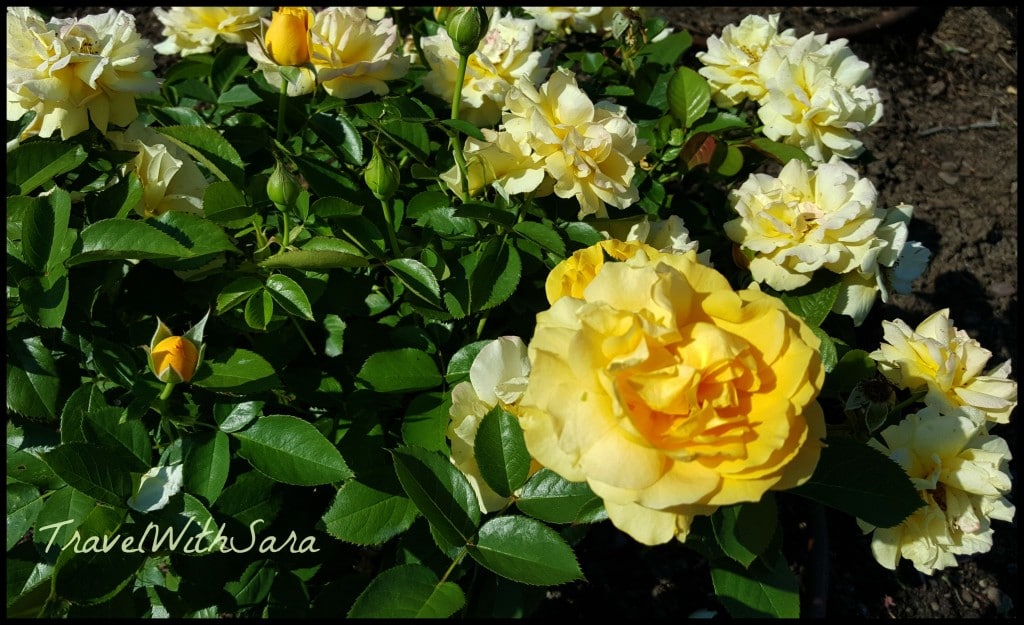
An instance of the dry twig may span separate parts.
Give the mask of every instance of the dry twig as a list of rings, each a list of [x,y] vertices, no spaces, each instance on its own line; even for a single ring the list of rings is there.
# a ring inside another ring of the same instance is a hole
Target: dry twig
[[[946,126],[938,126],[928,129],[917,132],[917,136],[927,136],[941,132],[975,130],[973,129],[999,128],[1000,124],[998,120],[998,111],[994,108],[991,119],[987,121],[973,123],[968,125]]]

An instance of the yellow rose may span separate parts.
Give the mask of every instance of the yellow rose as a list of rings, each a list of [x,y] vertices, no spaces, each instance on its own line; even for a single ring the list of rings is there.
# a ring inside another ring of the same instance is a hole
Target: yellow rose
[[[612,523],[644,544],[659,544],[676,537],[684,541],[694,515],[712,513],[717,506],[760,500],[766,491],[788,489],[806,481],[815,470],[825,430],[823,414],[816,400],[824,378],[818,339],[803,321],[789,312],[780,300],[754,288],[736,292],[720,273],[699,263],[695,253],[650,255],[643,243],[625,262],[579,262],[616,246],[607,240],[582,253],[575,270],[563,270],[552,308],[539,314],[529,351],[532,368],[520,407],[520,418],[529,452],[537,461],[571,481],[586,481],[603,500]]]
[[[311,28],[312,44],[310,51],[310,60],[316,70],[317,82],[321,83],[327,93],[335,97],[346,99],[356,98],[371,92],[376,95],[385,95],[390,91],[386,81],[399,79],[409,71],[409,59],[402,54],[402,42],[393,19],[385,18],[378,21],[368,18],[364,9],[357,7],[329,7],[318,12]]]
[[[157,318],[158,325],[149,345],[141,347],[148,353],[150,370],[162,382],[173,384],[190,381],[203,360],[205,346],[202,342],[202,329],[205,324],[205,318],[184,336],[173,335],[169,327]]]
[[[992,353],[953,324],[947,308],[935,312],[913,329],[900,319],[882,322],[884,341],[870,356],[877,361],[880,372],[897,386],[915,391],[927,389],[923,402],[948,414],[964,406],[980,410],[991,423],[1008,423],[1012,412],[1017,404],[1017,383],[1010,378],[1011,360],[985,370]]]
[[[167,9],[157,7],[153,9],[154,14],[163,26],[162,35],[166,38],[153,47],[158,53],[168,55],[179,54],[183,56],[211,52],[217,44],[219,40],[234,44],[242,44],[258,36],[261,18],[271,12],[270,7],[244,7],[236,6],[210,7],[171,7]]]
[[[902,466],[917,488],[925,504],[897,526],[889,528],[876,528],[858,519],[858,523],[865,532],[873,532],[871,550],[877,561],[887,568],[895,570],[901,558],[906,558],[922,573],[931,574],[936,570],[958,565],[955,556],[987,552],[992,548],[993,532],[990,522],[994,519],[1012,522],[1016,508],[1005,498],[1013,486],[1007,463],[1013,458],[1005,439],[987,433],[984,415],[970,406],[945,415],[934,407],[926,407],[917,413],[907,416],[900,424],[886,428],[881,434],[885,444],[873,440],[869,442]]]
[[[549,304],[553,304],[563,296],[582,298],[585,287],[591,282],[604,265],[606,257],[619,261],[627,260],[642,249],[649,258],[659,258],[663,255],[647,244],[636,241],[622,241],[615,239],[609,239],[575,252],[572,256],[559,263],[549,274],[545,283],[545,290]]]
[[[765,51],[771,47],[792,45],[797,39],[792,28],[779,33],[778,28],[780,14],[775,13],[766,18],[758,15],[747,16],[738,24],[727,25],[722,31],[721,37],[714,35],[707,38],[707,52],[697,52],[696,57],[704,65],[698,73],[707,79],[716,105],[723,108],[735,106],[748,99],[759,100],[767,93],[764,81],[758,73],[758,64]]]
[[[269,55],[279,66],[300,66],[310,62],[309,39],[309,31],[313,18],[313,12],[307,7],[283,7],[279,10],[273,12],[271,22],[264,36],[264,45]]]
[[[172,381],[188,382],[194,375],[198,358],[198,350],[192,342],[180,336],[171,336],[159,342],[152,351],[151,358],[154,371],[158,378],[163,382]]]
[[[28,8],[11,6],[8,10],[7,121],[17,120],[30,110],[36,113],[36,119],[20,138],[24,139],[34,134],[47,138],[59,130],[62,139],[67,139],[87,130],[91,122],[104,134],[110,125],[126,126],[138,117],[135,99],[138,94],[159,91],[160,80],[148,74],[155,67],[153,46],[137,32],[134,18],[131,14],[113,9],[104,14],[88,15],[81,18],[51,19],[48,23]]]

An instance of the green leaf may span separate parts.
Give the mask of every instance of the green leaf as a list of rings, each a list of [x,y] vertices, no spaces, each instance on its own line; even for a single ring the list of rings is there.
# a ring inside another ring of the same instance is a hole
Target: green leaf
[[[339,168],[330,166],[312,158],[304,156],[297,156],[292,159],[302,175],[308,183],[312,192],[321,197],[351,195],[353,191],[359,190],[359,186],[351,177],[345,176]]]
[[[65,247],[65,239],[68,235],[68,226],[71,208],[70,195],[65,191],[56,188],[50,195],[37,199],[28,205],[22,219],[21,227],[23,260],[36,271],[45,273],[54,269],[67,259],[69,250]]]
[[[364,161],[364,154],[361,135],[353,125],[345,116],[340,114],[334,117],[324,113],[316,113],[310,119],[310,124],[317,134],[333,152],[352,165],[362,165]]]
[[[747,568],[767,548],[776,530],[778,523],[778,512],[775,500],[771,493],[767,493],[760,501],[721,507],[711,516],[712,526],[719,545],[724,553]]]
[[[710,100],[710,88],[706,80],[694,70],[681,65],[672,76],[669,82],[667,94],[670,113],[685,130],[691,127],[708,111]]]
[[[352,473],[338,450],[311,424],[299,418],[285,415],[269,415],[260,418],[246,430],[232,433],[242,443],[238,453],[260,472],[277,481],[294,485],[311,486],[336,482],[352,477]]]
[[[54,492],[48,497],[36,520],[33,541],[40,552],[51,562],[55,560],[58,553],[73,535],[73,531],[81,524],[97,504],[93,498],[72,487],[66,486]],[[46,548],[49,543],[50,549]]]
[[[439,582],[436,574],[427,567],[417,564],[405,564],[384,571],[372,580],[369,585],[357,598],[347,614],[348,618],[447,618],[459,610],[465,603],[465,596],[460,587],[452,582]]]
[[[244,318],[247,325],[253,329],[264,330],[270,322],[273,314],[273,297],[266,289],[262,289],[249,298],[244,309]]]
[[[252,59],[245,51],[233,46],[222,46],[219,50],[213,61],[210,73],[213,89],[222,94],[243,71]]]
[[[280,381],[272,366],[258,354],[241,348],[234,348],[218,358],[207,358],[201,365],[191,383],[210,390],[243,394],[257,392],[279,387]]]
[[[566,583],[583,577],[574,553],[559,533],[537,520],[522,516],[502,516],[491,519],[481,527],[476,542],[468,548],[470,556],[486,568],[502,576],[524,584],[547,586]]]
[[[247,401],[222,404],[214,404],[213,409],[214,418],[221,432],[231,433],[244,427],[254,419],[258,417],[265,402],[257,401]]]
[[[240,187],[244,186],[244,163],[236,150],[220,133],[208,126],[170,126],[155,128],[161,133],[205,166],[217,177],[224,181],[229,181]]]
[[[274,255],[260,262],[260,266],[269,269],[289,268],[318,271],[326,269],[350,267],[366,267],[369,263],[358,251],[339,239],[337,249],[308,249],[292,250]],[[327,237],[319,237],[323,239]]]
[[[55,473],[69,485],[94,498],[115,507],[124,508],[128,499],[132,494],[133,485],[129,473],[129,469],[117,455],[112,454],[104,447],[89,443],[72,442],[62,444],[43,455],[43,459]]]
[[[513,230],[525,238],[534,242],[561,258],[565,257],[565,244],[555,229],[549,225],[543,223],[533,222],[522,222],[514,225]]]
[[[144,526],[140,524],[122,525],[125,511],[96,506],[78,528],[82,539],[79,549],[95,541],[97,545],[83,553],[76,553],[75,549],[64,549],[59,556],[55,567],[53,589],[56,595],[75,603],[94,604],[107,601],[133,581],[136,573],[147,557],[146,552],[134,548],[127,551],[122,550],[120,541],[104,553],[102,541],[103,537],[116,537],[119,541],[130,535],[135,539],[138,546]]]
[[[711,576],[717,597],[733,618],[799,618],[799,583],[780,552],[775,552],[766,564],[765,558],[758,559],[745,570],[739,563],[725,559],[711,562]]]
[[[475,266],[470,273],[470,307],[472,311],[481,311],[501,304],[513,294],[519,282],[522,267],[519,255],[515,248],[505,243],[502,239],[492,238],[484,247]]]
[[[251,206],[241,190],[232,183],[223,181],[216,181],[206,187],[203,197],[203,208],[205,218],[216,223],[221,223],[231,227],[238,227],[246,225],[256,211],[255,207]]]
[[[680,58],[692,44],[692,37],[686,30],[670,34],[662,40],[646,44],[641,50],[640,54],[646,56],[649,62],[668,67],[675,66]]]
[[[37,488],[28,484],[20,483],[9,483],[7,487],[6,500],[7,519],[6,548],[8,552],[21,540],[33,525],[44,506],[44,502]]]
[[[194,214],[178,211],[168,211],[154,219],[147,220],[148,224],[173,237],[188,249],[190,257],[198,257],[223,252],[239,252],[229,237],[220,226]]]
[[[299,284],[289,277],[283,274],[274,274],[267,279],[266,286],[268,291],[275,301],[291,315],[313,321],[313,314],[309,300],[305,292]]]
[[[143,473],[151,468],[152,443],[143,423],[137,420],[122,421],[124,413],[123,409],[111,407],[94,409],[86,413],[81,425],[86,442],[96,444],[105,448],[109,454],[115,455],[131,471]]]
[[[419,261],[408,258],[399,258],[388,261],[386,265],[413,293],[432,306],[438,309],[443,309],[441,301],[440,286],[433,272]]]
[[[877,367],[875,362],[866,351],[859,349],[851,349],[839,359],[831,375],[827,376],[822,391],[822,395],[834,397],[842,393],[848,393],[854,389],[858,383],[873,376]]]
[[[26,195],[59,175],[72,170],[85,161],[88,156],[86,151],[80,144],[60,141],[38,141],[18,146],[7,158],[7,175],[8,195]],[[12,193],[12,185],[17,190]]]
[[[183,440],[183,484],[186,491],[200,497],[208,505],[214,503],[224,487],[228,478],[231,455],[228,435],[221,431],[199,432],[187,435]]]
[[[468,376],[473,362],[483,347],[492,341],[490,340],[480,340],[468,344],[461,347],[452,357],[448,364],[446,375],[446,381],[450,384],[455,384]]]
[[[581,513],[596,502],[601,502],[586,482],[570,482],[548,468],[542,468],[525,483],[516,501],[516,506],[524,513],[543,521],[562,524],[578,522]]]
[[[358,480],[350,480],[340,488],[332,504],[322,518],[328,533],[343,541],[359,545],[379,545],[408,529],[418,514],[416,506],[404,494],[393,473],[362,477]]]
[[[741,144],[740,147],[749,147],[760,153],[769,157],[784,165],[794,158],[803,161],[808,164],[812,164],[812,160],[804,151],[797,147],[776,142],[766,137],[760,137],[751,140],[745,144]]]
[[[57,328],[62,326],[69,299],[69,287],[67,271],[64,267],[59,266],[52,271],[45,275],[27,277],[19,281],[17,285],[22,302],[29,317],[39,326],[45,328]]]
[[[363,206],[354,203],[344,199],[336,197],[323,197],[314,202],[311,208],[311,214],[327,219],[336,218],[355,217],[362,216]]]
[[[809,481],[789,491],[839,510],[877,527],[892,527],[897,525],[923,504],[918,492],[901,466],[887,457],[881,452],[855,440],[844,438],[830,438],[825,441],[827,446],[823,449],[816,469]]]
[[[823,364],[824,369],[827,374],[832,372],[835,368],[838,361],[835,341],[823,330],[819,327],[815,326],[811,326],[812,332],[818,337],[821,342],[819,349]]]
[[[812,327],[820,326],[831,310],[838,296],[841,285],[839,276],[826,271],[818,272],[807,285],[791,291],[781,293],[779,297],[793,313],[801,317]]]
[[[108,219],[96,222],[84,228],[80,235],[82,246],[81,252],[68,260],[68,266],[97,261],[124,259],[164,259],[187,258],[191,256],[190,251],[174,238],[144,221],[133,219]]]
[[[234,602],[239,606],[244,607],[256,606],[262,603],[270,593],[276,573],[276,567],[272,566],[269,560],[259,559],[250,563],[238,579],[227,582],[223,589],[234,598]]]
[[[483,417],[478,429],[474,443],[474,451],[481,474],[488,485],[498,494],[507,498],[526,481],[531,464],[531,457],[526,447],[524,436],[517,417],[505,411],[500,406],[496,406]]]
[[[263,288],[263,281],[254,276],[243,276],[234,280],[223,288],[216,298],[216,313],[219,315],[233,308]]]
[[[60,382],[55,361],[50,351],[38,336],[24,337],[9,335],[7,347],[7,372],[6,401],[8,410],[16,412],[27,417],[52,421],[58,417],[57,402]]]
[[[415,396],[410,402],[402,420],[402,439],[406,444],[424,448],[433,451],[448,453],[446,431],[450,418],[449,413],[451,405],[450,393],[429,392]]]
[[[480,521],[480,512],[475,492],[464,475],[441,453],[414,447],[399,447],[391,452],[394,459],[395,472],[405,492],[429,523],[432,535],[439,548],[453,558],[469,541],[475,533]]]
[[[217,97],[217,102],[219,105],[239,107],[244,107],[259,103],[263,100],[247,85],[235,85]]]
[[[476,125],[461,119],[444,119],[439,122],[445,126],[482,142],[486,142],[486,139],[481,131]]]
[[[344,339],[344,332],[347,325],[341,317],[335,314],[328,314],[324,316],[323,323],[324,328],[327,332],[327,336],[325,340],[324,351],[325,355],[332,358],[339,356],[343,353]]]
[[[375,391],[383,393],[430,389],[441,384],[442,379],[435,362],[426,352],[412,348],[404,348],[396,350],[382,351],[371,355],[364,363],[357,376],[360,379]]]

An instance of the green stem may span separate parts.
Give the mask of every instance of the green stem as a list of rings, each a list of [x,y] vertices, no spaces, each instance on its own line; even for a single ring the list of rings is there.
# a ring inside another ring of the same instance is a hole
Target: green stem
[[[158,399],[162,402],[167,401],[171,394],[176,384],[173,382],[167,382]]]
[[[287,213],[286,210],[281,212],[282,225],[281,230],[282,241],[280,243],[279,253],[283,252],[288,245],[290,232],[290,221]]]
[[[283,139],[287,104],[288,98],[287,91],[288,81],[283,75],[282,79],[279,98],[279,106],[277,123],[276,138],[280,143]]]
[[[452,564],[448,568],[440,580],[439,579],[438,585],[443,584],[451,574],[454,570],[454,569],[461,560],[468,552],[468,546],[463,546],[461,550],[453,560]]]
[[[458,133],[453,131],[451,141],[454,157],[459,168],[462,191],[460,199],[464,202],[469,198],[469,188],[466,163]],[[460,115],[461,95],[464,85],[468,59],[468,55],[460,55],[455,90],[453,95],[451,119],[458,120]]]
[[[290,317],[296,329],[300,335],[310,351],[315,357],[316,354],[315,349],[297,321],[294,317]]]
[[[381,199],[381,204],[387,228],[387,234],[393,255],[397,258],[403,256],[403,252],[397,239],[391,200],[387,199]]]

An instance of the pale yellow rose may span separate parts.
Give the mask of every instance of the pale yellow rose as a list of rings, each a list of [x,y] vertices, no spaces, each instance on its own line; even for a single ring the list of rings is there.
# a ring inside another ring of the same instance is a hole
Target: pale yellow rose
[[[89,15],[82,18],[52,19],[47,23],[27,8],[9,8],[7,27],[7,120],[18,120],[28,111],[35,111],[36,119],[22,138],[35,134],[48,138],[59,129],[63,140],[88,130],[90,120],[102,132],[106,132],[109,125],[126,126],[138,117],[135,101],[136,95],[157,91],[161,82],[150,74],[155,67],[153,48],[148,41],[140,37],[132,14],[112,9],[103,14]]]
[[[154,14],[164,27],[161,34],[165,39],[154,46],[157,53],[168,55],[178,54],[182,56],[211,52],[219,41],[235,44],[242,44],[259,36],[261,19],[271,13],[271,7],[239,7],[233,6],[217,7],[208,7],[171,7],[167,9],[158,6],[153,9]]]
[[[547,71],[549,51],[533,51],[535,20],[517,18],[494,11],[487,32],[476,50],[468,57],[462,92],[460,117],[479,126],[493,126],[501,120],[502,108],[509,90],[519,78],[534,84],[542,80]],[[442,26],[435,35],[423,37],[420,43],[430,70],[423,78],[423,86],[429,92],[451,103],[456,85],[459,56],[447,31]]]
[[[988,552],[992,545],[992,518],[1011,522],[1016,510],[1005,497],[1011,489],[1011,478],[1007,468],[1011,453],[1005,440],[987,433],[984,416],[970,408],[942,415],[936,408],[927,407],[915,414],[908,415],[900,424],[882,430],[883,444],[873,440],[869,442],[902,466],[918,489],[925,504],[897,526],[890,528],[877,528],[858,520],[865,532],[874,531],[871,544],[872,553],[880,564],[894,571],[901,557],[910,560],[918,571],[928,574],[957,564],[955,556]]]
[[[643,244],[628,243],[639,250],[623,262],[602,262],[596,269],[578,268],[566,292],[538,316],[529,351],[532,367],[519,413],[529,451],[541,464],[571,481],[586,481],[603,500],[612,523],[645,545],[686,538],[693,516],[709,514],[719,506],[759,500],[767,490],[791,488],[807,480],[815,468],[825,432],[823,414],[816,399],[824,378],[818,339],[780,300],[753,288],[736,292],[720,273],[699,263],[694,252],[649,256]],[[607,240],[596,245],[602,254],[610,247]]]
[[[608,220],[602,224],[601,234],[607,238],[646,243],[662,253],[682,253],[699,250],[699,241],[689,239],[689,231],[680,217],[673,215],[664,220],[651,221],[648,216],[619,220]],[[697,253],[701,263],[711,267],[710,250]]]
[[[404,77],[409,70],[409,60],[402,52],[403,41],[399,37],[398,30],[391,18],[376,20],[369,19],[364,9],[355,7],[330,7],[318,12],[310,31],[311,39],[310,58],[316,72],[317,83],[322,84],[327,93],[337,98],[350,99],[370,93],[382,96],[390,91],[386,82]]]
[[[868,179],[859,177],[855,170],[836,156],[831,161],[812,168],[797,159],[790,160],[776,177],[765,174],[753,174],[730,195],[730,200],[739,217],[724,224],[725,233],[743,249],[753,253],[749,266],[753,279],[780,291],[794,290],[809,283],[815,271],[824,269],[845,277],[833,311],[851,316],[859,326],[869,312],[879,290],[879,272],[883,263],[894,264],[900,253],[893,246],[905,244],[905,224],[910,215],[910,207],[902,205],[892,210],[877,207],[877,190]],[[901,222],[904,229],[899,239],[896,229]]]
[[[591,214],[607,218],[606,204],[622,209],[639,200],[638,190],[632,183],[637,164],[650,150],[645,142],[637,137],[636,124],[629,120],[623,107],[605,102],[594,104],[577,84],[575,74],[561,67],[539,89],[524,81],[519,81],[509,92],[503,119],[505,129],[515,141],[528,145],[543,159],[545,170],[554,181],[553,193],[563,198],[576,198],[580,205],[579,218]]]
[[[863,143],[853,135],[877,123],[882,116],[883,108],[878,90],[863,85],[872,76],[868,65],[857,58],[848,48],[844,38],[825,44],[825,37],[810,33],[789,46],[774,46],[767,49],[758,64],[758,71],[767,91],[759,101],[758,115],[764,126],[762,132],[771,139],[801,148],[816,162],[827,162],[834,154],[847,160],[863,153]]]
[[[139,152],[137,156],[126,165],[127,169],[136,173],[142,186],[143,196],[133,209],[145,217],[158,216],[168,211],[179,211],[203,214],[203,198],[208,182],[189,155],[158,132],[135,121],[124,132],[114,131],[108,133],[108,138],[116,149]]]
[[[544,30],[582,33],[601,34],[611,32],[614,16],[622,11],[623,7],[523,7],[526,12],[537,21],[538,27]]]
[[[576,251],[553,268],[546,278],[545,291],[549,304],[553,304],[559,299],[566,296],[582,299],[585,289],[593,280],[605,265],[606,261],[625,261],[642,251],[648,259],[656,260],[662,257],[663,253],[640,241],[625,241],[612,238]]]
[[[470,368],[469,381],[457,384],[452,390],[452,403],[449,413],[451,419],[445,433],[451,444],[451,461],[467,478],[476,494],[482,511],[489,512],[503,509],[509,502],[509,498],[501,496],[488,486],[481,474],[475,455],[475,440],[481,422],[489,411],[499,405],[506,411],[515,414],[517,404],[522,396],[530,369],[526,346],[520,338],[515,336],[505,336],[494,340],[483,347],[474,360]],[[530,472],[538,471],[540,466],[535,463]]]
[[[535,192],[539,196],[550,193],[550,180],[545,178],[542,159],[525,145],[515,141],[508,132],[496,132],[486,128],[481,130],[486,140],[482,142],[471,137],[467,138],[464,149],[470,195],[476,195],[484,188],[495,183],[500,184],[506,193],[511,195]],[[456,193],[461,189],[459,170],[456,165],[439,176]]]
[[[884,342],[869,356],[878,362],[878,370],[899,387],[913,391],[928,390],[923,402],[945,412],[950,412],[966,406],[982,411],[989,422],[1008,423],[1012,411],[1017,404],[1017,384],[1009,376],[1012,368],[1009,360],[984,372],[992,353],[964,331],[956,328],[949,316],[949,309],[942,309],[932,314],[913,330],[902,320],[882,321]]]
[[[720,107],[732,107],[748,99],[759,100],[766,94],[765,84],[758,71],[758,65],[765,51],[770,47],[791,45],[797,40],[793,28],[778,33],[779,14],[771,14],[766,18],[756,15],[747,16],[738,24],[727,25],[720,36],[713,35],[707,38],[707,51],[698,52],[696,57],[704,66],[697,72],[707,79],[711,88],[713,101]]]

